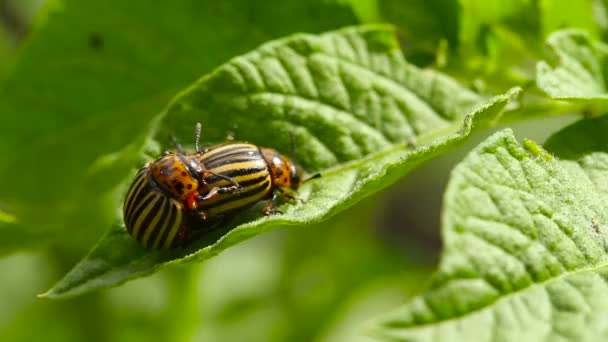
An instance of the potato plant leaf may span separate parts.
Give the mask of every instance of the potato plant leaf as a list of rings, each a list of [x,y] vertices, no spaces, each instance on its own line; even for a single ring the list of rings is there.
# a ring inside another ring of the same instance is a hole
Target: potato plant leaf
[[[555,32],[548,37],[546,44],[549,57],[547,61],[542,61],[537,64],[537,86],[554,99],[566,100],[588,106],[592,109],[598,110],[603,115],[608,104],[608,92],[606,88],[605,69],[605,60],[608,55],[608,45],[592,39],[586,31],[568,29]]]
[[[201,79],[176,97],[158,118],[141,155],[146,161],[171,148],[170,135],[177,137],[185,144],[192,143],[195,122],[203,122],[203,142],[221,142],[230,130],[239,139],[274,148],[291,156],[290,131],[296,138],[295,160],[309,173],[321,172],[323,176],[302,186],[297,195],[304,201],[281,206],[284,214],[262,217],[256,207],[237,216],[229,223],[183,249],[160,251],[145,250],[125,232],[119,215],[116,223],[81,262],[43,296],[52,298],[71,296],[95,289],[111,286],[152,273],[169,264],[205,260],[233,245],[281,226],[301,225],[320,221],[352,205],[363,198],[390,185],[426,160],[456,147],[474,131],[491,126],[518,89],[486,101],[449,77],[429,70],[421,70],[407,63],[401,54],[395,30],[390,26],[364,26],[344,29],[320,35],[296,35],[265,44],[248,54],[235,58]]]
[[[140,146],[132,154],[126,169],[112,165],[90,179],[92,163],[94,168],[134,143],[134,136],[147,134],[148,124],[177,92],[232,57],[249,51],[263,42],[297,32],[318,33],[358,23],[348,5],[324,0],[265,1],[233,0],[215,1],[183,0],[154,5],[146,0],[49,0],[35,2],[46,3],[28,30],[26,39],[16,55],[15,63],[10,63],[2,56],[3,73],[0,88],[0,154],[4,157],[0,167],[0,209],[14,216],[16,224],[0,232],[1,240],[18,240],[24,243],[5,245],[0,253],[11,253],[37,245],[43,239],[61,249],[77,249],[88,245],[113,222],[108,195],[123,179],[137,157]],[[21,165],[16,173],[15,165]],[[8,32],[3,29],[0,36]]]
[[[608,207],[606,200],[608,160],[605,146],[592,152],[590,148],[562,153],[566,142],[574,144],[573,136],[590,133],[582,130],[584,123],[553,136],[548,145],[556,154],[572,159],[560,159],[530,141],[519,144],[510,130],[498,132],[472,151],[454,170],[445,195],[442,233],[445,247],[439,269],[426,293],[416,298],[403,308],[380,319],[374,327],[374,333],[388,340],[429,341],[601,341],[608,332],[608,285]],[[599,147],[603,134],[592,136],[598,143],[586,145]]]

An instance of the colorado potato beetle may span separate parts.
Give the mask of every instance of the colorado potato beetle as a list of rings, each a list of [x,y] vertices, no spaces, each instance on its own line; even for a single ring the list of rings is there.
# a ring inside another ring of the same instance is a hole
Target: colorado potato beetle
[[[277,211],[273,208],[279,197],[295,199],[288,191],[295,191],[302,183],[302,170],[286,157],[275,150],[243,142],[230,142],[199,149],[200,127],[197,123],[195,142],[195,152],[186,152],[178,145],[178,152],[167,152],[155,161],[150,162],[140,169],[126,195],[123,208],[123,215],[126,228],[130,235],[145,246],[160,249],[182,246],[212,229],[234,214],[264,199],[270,200],[262,212],[267,216]]]

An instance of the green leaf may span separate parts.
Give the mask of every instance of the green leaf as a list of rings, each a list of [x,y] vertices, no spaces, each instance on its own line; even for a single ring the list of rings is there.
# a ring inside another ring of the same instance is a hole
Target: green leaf
[[[573,172],[574,176],[582,178],[588,178],[594,185],[604,198],[604,202],[608,201],[608,163],[606,156],[608,155],[608,142],[605,138],[605,135],[608,130],[608,114],[600,117],[580,120],[550,137],[545,144],[545,148],[555,156],[562,159],[569,170]]]
[[[602,139],[608,131],[608,116],[602,116],[600,117],[581,120],[557,133],[550,137],[545,144],[545,148],[559,158],[571,160],[576,160],[585,156],[590,155],[596,152],[604,152],[608,153],[608,140]]]
[[[458,36],[459,42],[458,54],[450,62],[453,66],[448,65],[450,71],[468,78],[475,74],[478,86],[489,89],[504,89],[515,84],[523,86],[530,80],[534,79],[534,68],[530,61],[536,58],[541,40],[540,33],[540,15],[536,1],[520,0],[499,0],[495,1],[473,0],[462,0],[458,2],[461,7],[460,23]]]
[[[496,97],[479,107],[483,99],[447,77],[429,70],[421,70],[403,61],[394,29],[385,25],[350,28],[321,35],[297,35],[266,44],[246,55],[233,59],[180,94],[159,118],[158,129],[151,135],[145,153],[155,157],[162,150],[159,146],[170,148],[169,133],[192,140],[194,124],[199,121],[204,122],[203,141],[221,141],[228,130],[233,130],[238,138],[274,148],[288,155],[291,149],[289,132],[293,132],[297,141],[297,162],[311,173],[321,171],[323,176],[302,186],[297,195],[304,202],[283,206],[283,215],[260,217],[258,208],[248,211],[230,223],[183,249],[162,252],[145,250],[125,232],[122,223],[115,224],[84,259],[44,296],[49,297],[64,297],[103,287],[112,286],[153,272],[168,264],[205,260],[233,245],[281,226],[301,225],[320,221],[350,206],[363,198],[392,184],[422,162],[456,147],[474,131],[490,126],[518,90]]]
[[[601,341],[608,331],[607,319],[608,271],[608,209],[605,190],[587,174],[585,167],[576,160],[560,161],[529,140],[519,145],[509,129],[494,134],[468,155],[454,170],[446,193],[443,214],[443,227],[444,250],[439,270],[426,293],[416,298],[405,307],[379,320],[373,331],[388,340],[502,341]],[[599,151],[587,157],[597,165],[596,173],[606,178],[608,155]]]
[[[588,33],[584,31],[567,29],[555,32],[546,41],[549,57],[549,61],[542,61],[537,64],[537,86],[554,99],[565,100],[589,106],[592,111],[602,113],[607,109],[608,95],[606,88],[605,70],[605,62],[608,55],[608,45],[598,41],[592,40]]]
[[[605,41],[608,36],[608,0],[591,0],[592,4],[591,4],[593,11],[593,15],[594,19],[598,26],[601,31],[602,37]]]
[[[122,1],[118,0],[49,0],[34,23],[15,63],[0,88],[0,149],[3,159],[0,169],[0,206],[6,207],[18,220],[21,229],[33,232],[52,231],[59,242],[79,246],[76,236],[95,237],[112,222],[106,193],[112,191],[124,179],[138,153],[124,154],[128,167],[107,167],[106,172],[91,181],[101,163],[108,163],[107,157],[129,148],[135,136],[146,134],[149,123],[178,91],[233,56],[244,53],[265,41],[296,32],[320,32],[358,23],[352,12],[347,6],[324,0],[276,1],[253,2],[245,0],[208,1],[185,0],[152,6],[145,0]]]

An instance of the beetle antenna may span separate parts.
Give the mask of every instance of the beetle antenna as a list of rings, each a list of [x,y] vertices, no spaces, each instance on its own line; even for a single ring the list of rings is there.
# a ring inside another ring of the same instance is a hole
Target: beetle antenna
[[[173,146],[177,149],[178,152],[182,152],[183,151],[183,147],[182,146],[178,141],[176,137],[174,135],[170,134],[170,136],[169,136]]]
[[[201,132],[202,126],[200,122],[198,122],[196,123],[195,132],[195,150],[198,154],[200,151],[199,147],[199,143]]]
[[[295,161],[296,159],[296,144],[295,135],[293,131],[290,131],[289,133],[292,146],[292,161]]]
[[[311,180],[320,178],[321,177],[322,177],[321,173],[317,173],[309,177],[302,181],[302,185],[303,184]]]

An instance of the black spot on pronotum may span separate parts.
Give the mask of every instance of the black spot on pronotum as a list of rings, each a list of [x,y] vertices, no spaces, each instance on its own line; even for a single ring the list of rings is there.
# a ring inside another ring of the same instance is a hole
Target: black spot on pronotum
[[[181,175],[185,177],[186,175],[187,177],[187,174],[184,170],[183,172],[182,170]]]
[[[188,184],[187,186],[188,190],[191,190],[192,188],[192,184]]]
[[[102,35],[96,32],[89,34],[89,45],[92,49],[97,50],[101,50],[99,49],[103,48],[104,42]]]

